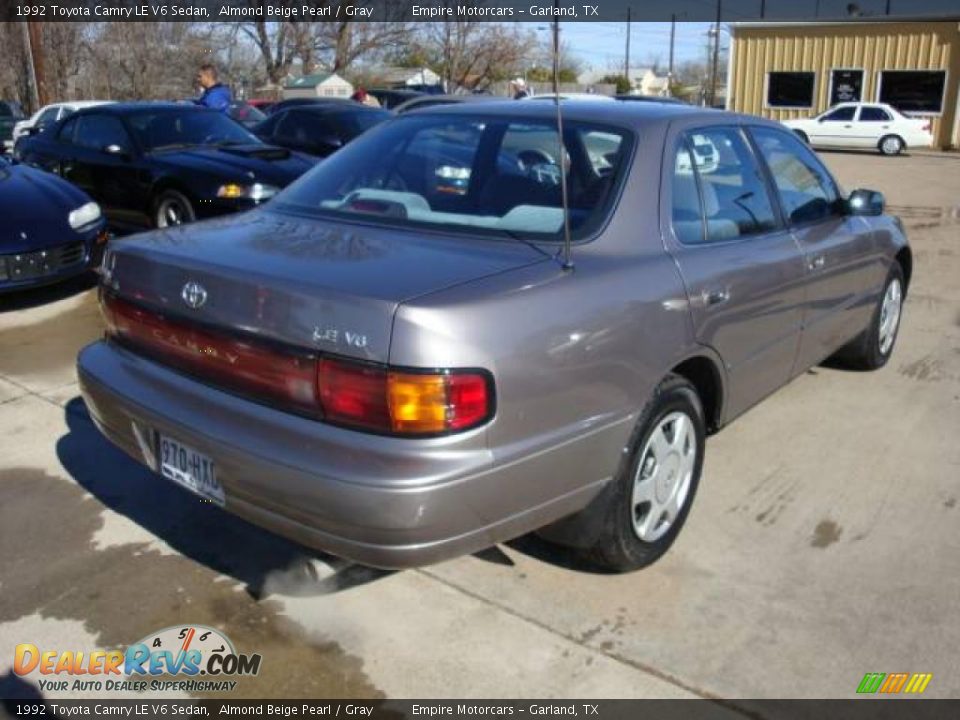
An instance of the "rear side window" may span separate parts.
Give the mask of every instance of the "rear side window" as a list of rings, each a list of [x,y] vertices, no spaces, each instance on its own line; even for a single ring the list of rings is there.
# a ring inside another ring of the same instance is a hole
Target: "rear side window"
[[[308,144],[318,136],[324,133],[323,122],[311,114],[296,110],[292,110],[287,112],[279,122],[273,135],[278,141],[298,144]]]
[[[778,223],[761,169],[743,135],[736,128],[710,128],[689,133],[675,155],[673,187],[673,207],[674,229],[681,242],[720,242],[769,232],[777,228]],[[695,219],[702,218],[702,230],[698,237]],[[698,218],[691,217],[694,211],[698,213]]]
[[[785,214],[791,223],[798,224],[819,221],[842,213],[840,196],[833,179],[805,144],[791,134],[767,128],[751,128],[751,132],[771,172]]]
[[[867,122],[883,122],[890,121],[892,118],[883,108],[871,106],[865,106],[861,108],[860,121]]]

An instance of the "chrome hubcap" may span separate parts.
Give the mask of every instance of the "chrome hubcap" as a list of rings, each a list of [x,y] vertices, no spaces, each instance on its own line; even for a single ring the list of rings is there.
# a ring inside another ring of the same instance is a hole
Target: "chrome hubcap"
[[[673,412],[662,419],[651,434],[641,454],[634,481],[631,506],[635,534],[644,542],[654,542],[661,538],[674,524],[688,499],[697,455],[697,441],[696,430],[690,417],[682,412]]]
[[[889,138],[884,141],[884,148],[885,152],[893,154],[899,151],[900,146],[900,142],[895,138]]]
[[[902,306],[902,289],[899,279],[893,279],[887,287],[882,301],[878,334],[879,348],[882,355],[887,355],[892,348],[897,332]]]
[[[185,211],[181,204],[175,200],[165,200],[160,206],[158,210],[157,221],[158,227],[166,227],[179,225],[184,223]]]

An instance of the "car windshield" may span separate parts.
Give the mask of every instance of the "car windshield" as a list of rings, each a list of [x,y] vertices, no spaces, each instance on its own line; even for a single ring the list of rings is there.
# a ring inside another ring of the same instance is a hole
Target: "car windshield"
[[[355,219],[393,225],[442,228],[446,230],[507,235],[547,241],[559,240],[563,217],[557,131],[551,121],[511,118],[418,114],[394,119],[349,144],[276,196],[275,206],[334,218]],[[575,237],[582,237],[604,223],[623,178],[633,141],[630,133],[622,129],[569,121],[564,123],[564,150],[562,162],[567,181],[571,229]]]
[[[260,140],[222,113],[210,110],[182,109],[135,113],[128,118],[128,122],[139,142],[148,152],[189,146],[206,145],[260,144]]]

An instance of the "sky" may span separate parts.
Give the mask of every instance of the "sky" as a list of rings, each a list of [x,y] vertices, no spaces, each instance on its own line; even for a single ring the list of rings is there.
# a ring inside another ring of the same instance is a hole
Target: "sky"
[[[602,22],[578,23],[561,23],[561,39],[570,45],[572,52],[580,58],[586,66],[601,70],[623,67],[626,37],[626,23]],[[669,52],[670,23],[652,22],[632,22],[631,27],[631,67],[645,67],[652,64],[652,60],[659,58],[661,68],[665,70],[668,64]],[[675,47],[675,62],[679,63],[685,60],[704,60],[710,22],[677,22]],[[724,30],[721,41],[726,42],[729,38]]]

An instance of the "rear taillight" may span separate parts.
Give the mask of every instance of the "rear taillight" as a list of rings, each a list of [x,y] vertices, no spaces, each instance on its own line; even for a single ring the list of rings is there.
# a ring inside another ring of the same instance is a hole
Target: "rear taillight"
[[[441,370],[424,372],[293,352],[259,340],[241,340],[224,333],[203,329],[171,319],[104,293],[101,306],[106,322],[108,336],[148,357],[218,385],[293,411],[324,419],[332,423],[375,432],[403,436],[439,435],[471,429],[491,419],[493,408],[492,377],[478,370]]]
[[[464,430],[477,426],[489,419],[492,408],[490,382],[486,374],[475,371],[448,370],[429,372],[390,369],[379,366],[369,366],[342,359],[322,358],[319,363],[318,374],[319,394],[326,418],[332,422],[401,435],[432,435]]]
[[[932,131],[932,121],[930,120],[926,120],[922,127],[923,131],[928,133]]]

